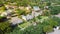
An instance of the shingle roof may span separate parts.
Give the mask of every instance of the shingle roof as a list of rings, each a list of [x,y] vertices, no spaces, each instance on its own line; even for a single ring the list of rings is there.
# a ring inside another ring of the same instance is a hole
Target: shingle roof
[[[41,9],[37,6],[33,6],[33,10],[37,11]]]
[[[23,20],[17,17],[12,17],[11,19],[11,23],[14,24],[18,24],[23,22]]]

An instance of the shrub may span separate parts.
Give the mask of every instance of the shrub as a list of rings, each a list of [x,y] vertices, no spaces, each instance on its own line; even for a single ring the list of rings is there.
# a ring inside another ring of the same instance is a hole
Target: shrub
[[[52,15],[56,15],[56,14],[60,13],[60,6],[50,6],[50,12]]]
[[[10,23],[7,21],[3,22],[0,22],[0,30],[4,33],[6,28],[10,26]]]
[[[24,14],[25,11],[23,10],[17,9],[16,12],[19,16],[20,15]]]
[[[0,16],[0,22],[6,21],[8,19],[6,17],[2,16]]]

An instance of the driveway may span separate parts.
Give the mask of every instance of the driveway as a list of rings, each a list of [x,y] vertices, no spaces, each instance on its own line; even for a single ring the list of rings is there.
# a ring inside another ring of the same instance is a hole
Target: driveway
[[[47,34],[60,34],[60,30],[57,30],[57,29],[53,32]]]

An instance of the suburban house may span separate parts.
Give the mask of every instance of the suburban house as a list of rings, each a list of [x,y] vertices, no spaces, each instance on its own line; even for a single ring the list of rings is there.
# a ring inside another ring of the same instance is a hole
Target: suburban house
[[[10,21],[10,23],[12,23],[14,25],[18,24],[23,22],[23,20],[17,17],[12,17]]]
[[[1,13],[1,16],[7,16],[11,14],[12,10],[8,10],[6,11]]]
[[[33,6],[33,10],[36,11],[40,11],[40,8],[37,6]]]

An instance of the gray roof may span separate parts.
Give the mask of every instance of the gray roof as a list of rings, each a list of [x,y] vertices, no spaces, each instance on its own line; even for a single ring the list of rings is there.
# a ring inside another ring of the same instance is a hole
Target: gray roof
[[[6,11],[7,14],[11,14],[12,10],[11,11],[10,9]]]
[[[33,10],[37,11],[41,9],[37,6],[33,6]]]
[[[28,20],[35,18],[34,17],[34,16],[27,14],[29,15],[24,16],[23,14],[22,17],[23,19]],[[23,18],[23,17],[24,17],[25,18]]]
[[[17,17],[12,17],[11,19],[11,23],[14,24],[18,24],[23,22],[23,20]]]
[[[33,16],[28,14],[27,17],[26,15],[27,20],[33,19],[35,17]]]
[[[32,15],[36,17],[40,15],[41,14],[41,10],[40,12],[34,12],[33,10]]]

